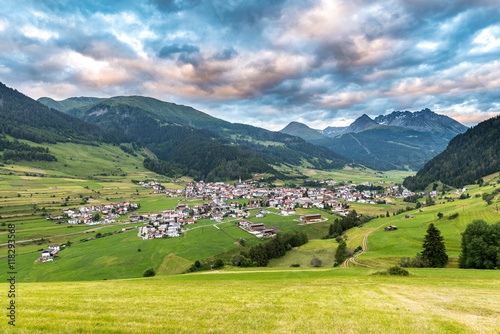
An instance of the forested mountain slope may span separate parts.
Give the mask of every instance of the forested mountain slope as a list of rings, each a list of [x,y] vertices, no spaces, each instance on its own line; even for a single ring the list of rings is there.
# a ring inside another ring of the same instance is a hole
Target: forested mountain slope
[[[480,123],[466,132],[458,135],[450,141],[448,146],[444,151],[428,162],[425,165],[415,176],[406,178],[404,182],[405,186],[412,190],[423,189],[431,182],[441,181],[445,184],[456,187],[461,187],[465,185],[474,183],[484,176],[500,171],[500,115]]]

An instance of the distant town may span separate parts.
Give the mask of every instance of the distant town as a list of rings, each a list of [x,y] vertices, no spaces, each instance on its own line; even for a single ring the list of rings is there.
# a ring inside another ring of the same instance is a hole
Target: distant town
[[[165,209],[157,212],[141,213],[134,212],[140,208],[140,204],[128,201],[98,205],[83,206],[72,209],[62,209],[62,216],[51,216],[47,219],[57,220],[67,217],[70,224],[100,225],[113,223],[121,217],[128,214],[127,222],[135,222],[143,224],[138,229],[138,237],[145,240],[150,239],[179,237],[200,219],[208,219],[221,223],[225,217],[233,218],[240,228],[260,238],[273,236],[279,231],[275,228],[266,228],[263,223],[254,224],[249,221],[250,209],[260,209],[251,217],[260,218],[268,214],[287,216],[297,215],[297,223],[309,223],[327,220],[319,214],[305,215],[301,216],[296,213],[296,208],[315,208],[324,210],[340,216],[346,216],[353,210],[349,208],[349,203],[386,204],[386,198],[403,198],[416,195],[400,185],[383,186],[382,180],[377,183],[363,182],[358,185],[347,181],[338,182],[333,180],[319,181],[306,181],[311,187],[269,187],[265,184],[253,181],[232,183],[216,182],[206,183],[202,181],[189,183],[182,189],[165,188],[157,181],[133,181],[144,188],[151,188],[153,193],[179,198],[179,204],[173,209]],[[180,202],[184,200],[204,201],[193,205]],[[428,194],[433,197],[437,196],[437,191]],[[239,199],[246,199],[246,203],[240,204]],[[268,209],[273,208],[272,212]]]

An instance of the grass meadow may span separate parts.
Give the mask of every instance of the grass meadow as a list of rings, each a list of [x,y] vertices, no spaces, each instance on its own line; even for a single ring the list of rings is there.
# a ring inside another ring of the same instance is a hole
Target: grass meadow
[[[500,277],[498,271],[487,271],[448,269],[411,269],[412,276],[404,277],[370,275],[377,270],[364,268],[306,269],[285,270],[269,269],[225,270],[210,272],[137,279],[88,282],[26,283],[18,284],[16,329],[16,333],[247,333],[281,333],[288,332],[315,333],[497,333],[500,314]],[[1,324],[2,332],[12,332],[5,319]],[[7,290],[7,284],[2,283],[0,289]]]

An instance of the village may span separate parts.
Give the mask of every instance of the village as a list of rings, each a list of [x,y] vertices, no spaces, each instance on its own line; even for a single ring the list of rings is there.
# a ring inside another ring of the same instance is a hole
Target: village
[[[174,189],[164,188],[158,181],[133,182],[143,187],[152,189],[155,194],[164,194],[169,197],[179,197],[179,204],[173,209],[165,209],[157,212],[141,213],[135,212],[141,205],[129,201],[99,205],[82,206],[74,209],[62,209],[63,216],[51,216],[47,219],[57,220],[65,217],[69,218],[68,223],[93,225],[114,223],[117,218],[129,214],[126,222],[143,224],[138,229],[138,236],[144,240],[153,239],[179,237],[200,219],[209,219],[219,223],[225,218],[234,219],[237,225],[247,232],[260,238],[273,236],[279,231],[271,227],[267,228],[263,223],[253,223],[248,220],[251,215],[249,210],[258,209],[251,218],[261,218],[268,214],[274,214],[286,217],[297,215],[296,221],[303,224],[317,222],[326,220],[321,214],[303,215],[297,214],[296,209],[318,208],[342,217],[350,214],[349,203],[386,204],[386,198],[401,198],[416,195],[398,184],[387,188],[363,181],[359,186],[347,181],[339,182],[331,180],[325,181],[307,181],[317,183],[317,187],[277,187],[271,188],[255,181],[239,182],[232,184],[222,182],[206,183],[202,181],[187,184],[184,189]],[[196,204],[181,203],[181,200],[199,202]],[[366,190],[370,187],[377,190]],[[241,203],[237,200],[247,200]]]
[[[47,218],[47,220],[57,220],[65,218],[65,217],[70,218],[67,222],[75,225],[79,224],[96,225],[107,224],[115,222],[115,219],[141,207],[136,203],[132,203],[129,201],[124,201],[126,202],[112,203],[101,205],[80,206],[78,209],[62,209],[63,215],[53,215]]]
[[[221,182],[207,183],[202,181],[195,183],[188,183],[184,189],[166,189],[157,183],[144,183],[144,186],[154,187],[154,193],[163,193],[170,197],[178,197],[196,201],[205,201],[200,205],[179,204],[174,210],[168,209],[158,212],[138,214],[133,212],[128,218],[135,222],[143,222],[147,224],[139,229],[138,236],[144,239],[151,239],[171,237],[177,237],[189,229],[189,225],[193,224],[202,219],[210,219],[220,223],[225,217],[236,219],[238,226],[249,233],[261,238],[274,236],[278,231],[274,227],[266,228],[263,223],[253,223],[248,220],[251,214],[248,210],[259,209],[251,218],[261,218],[268,214],[277,214],[284,217],[298,215],[297,222],[302,223],[318,222],[326,220],[318,214],[300,216],[296,212],[296,207],[305,209],[312,208],[323,209],[340,216],[347,216],[351,211],[348,203],[385,204],[386,197],[401,198],[416,195],[399,185],[392,186],[384,192],[373,190],[356,191],[357,185],[348,182],[324,181],[316,181],[323,187],[315,188],[300,187],[296,188],[286,187],[267,188],[264,184],[253,182],[242,183],[241,181],[234,184],[229,184]],[[373,183],[363,182],[360,186],[371,187]],[[249,200],[243,204],[237,201],[242,199]],[[273,208],[278,212],[269,212],[267,208]]]

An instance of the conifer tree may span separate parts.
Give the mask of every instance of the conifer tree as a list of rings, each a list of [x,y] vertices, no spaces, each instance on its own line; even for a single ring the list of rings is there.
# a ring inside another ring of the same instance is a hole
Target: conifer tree
[[[437,268],[441,268],[445,266],[448,262],[448,254],[447,256],[444,243],[444,239],[441,235],[439,230],[431,223],[428,228],[426,236],[424,237],[423,248],[422,256],[430,263],[430,267]]]
[[[345,261],[346,256],[346,252],[347,246],[345,241],[343,240],[341,240],[336,251],[335,258],[335,266],[337,266],[341,264]]]

